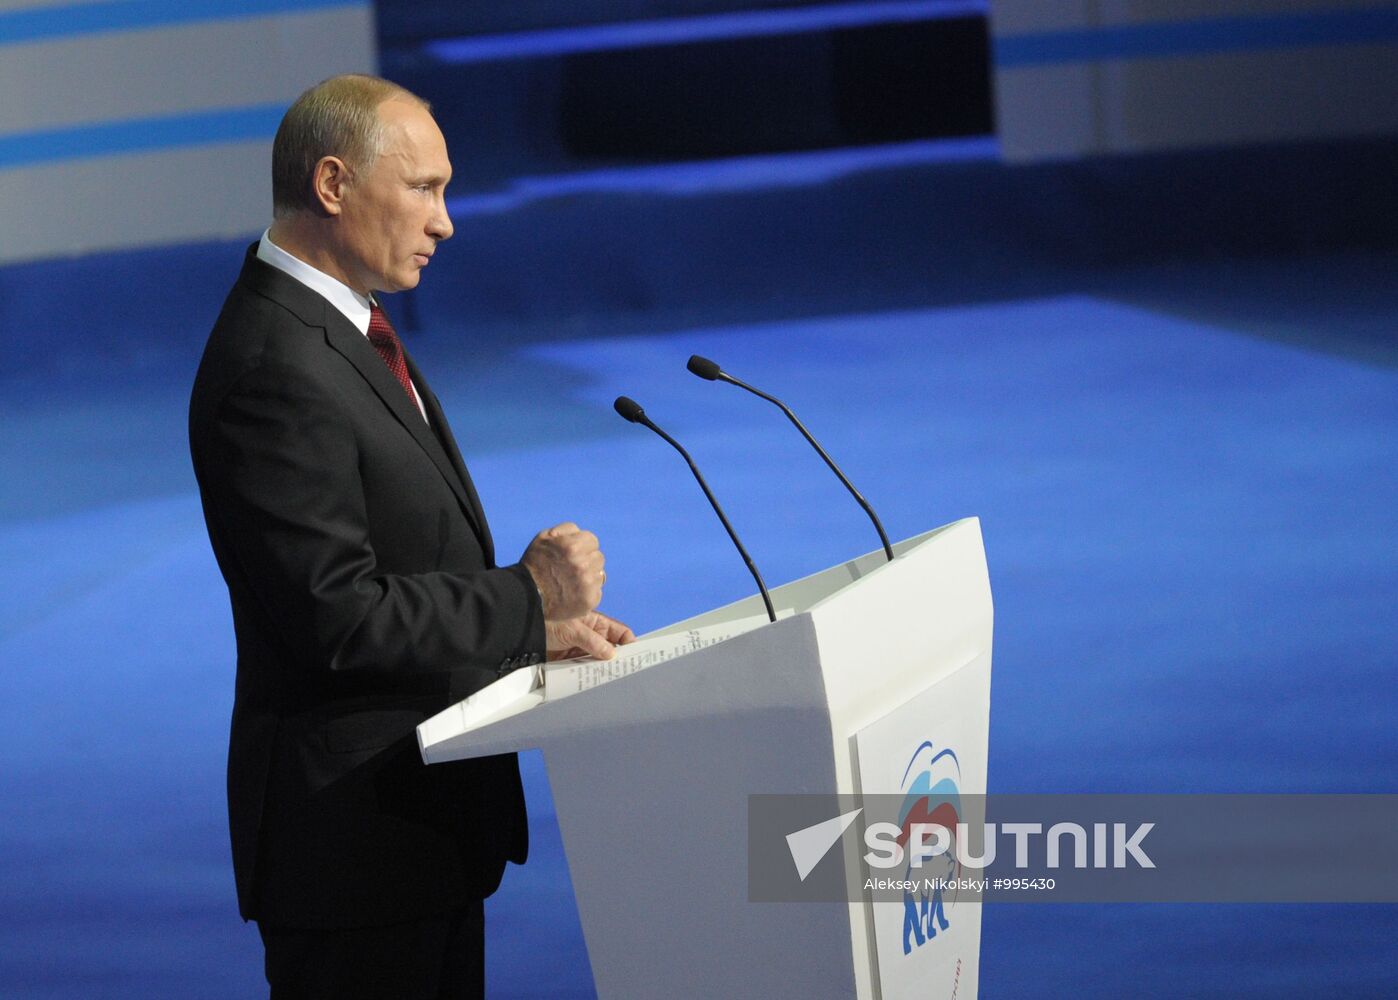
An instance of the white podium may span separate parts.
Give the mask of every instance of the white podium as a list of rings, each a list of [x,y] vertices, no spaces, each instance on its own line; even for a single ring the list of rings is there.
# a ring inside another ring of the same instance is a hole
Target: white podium
[[[891,564],[880,550],[771,591],[780,620],[621,679],[468,731],[450,709],[419,726],[419,740],[427,763],[536,748],[543,750],[599,997],[652,998],[975,997],[977,989],[980,904],[952,902],[932,928],[908,927],[914,908],[886,902],[749,902],[748,796],[774,794],[908,793],[915,780],[964,795],[985,793],[993,607],[978,519],[969,517],[899,543]],[[765,613],[757,595],[660,630],[663,634]],[[834,855],[855,871],[865,850],[854,826]]]

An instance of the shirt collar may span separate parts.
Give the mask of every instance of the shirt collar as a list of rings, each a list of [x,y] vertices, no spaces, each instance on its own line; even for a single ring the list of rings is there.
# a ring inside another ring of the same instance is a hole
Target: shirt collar
[[[255,254],[259,260],[282,271],[322,296],[339,311],[363,334],[367,335],[371,314],[371,300],[334,278],[287,252],[272,242],[268,231],[264,231]]]

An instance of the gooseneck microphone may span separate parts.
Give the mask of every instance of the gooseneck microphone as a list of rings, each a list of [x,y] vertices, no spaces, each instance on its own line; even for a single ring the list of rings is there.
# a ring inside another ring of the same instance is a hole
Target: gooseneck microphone
[[[758,570],[744,547],[696,465],[686,450],[674,439],[649,419],[641,406],[628,397],[618,396],[614,403],[615,411],[629,422],[640,424],[650,429],[676,449],[686,461],[695,478],[723,525],[757,584],[770,621],[775,622],[776,617],[770,594]]]
[[[816,440],[788,406],[778,399],[724,372],[717,363],[697,355],[692,355],[687,364],[688,371],[708,381],[723,381],[746,390],[778,406],[816,451],[869,517],[879,536],[888,561],[894,560],[894,554],[886,534],[877,516],[870,505],[843,473],[829,455]]]

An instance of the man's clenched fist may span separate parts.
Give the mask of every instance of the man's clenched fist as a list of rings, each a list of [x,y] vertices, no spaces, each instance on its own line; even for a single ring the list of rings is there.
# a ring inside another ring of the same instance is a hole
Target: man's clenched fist
[[[541,595],[545,621],[555,621],[577,618],[594,610],[601,600],[605,561],[596,536],[568,521],[541,532],[530,543],[521,559],[522,564],[529,570]]]

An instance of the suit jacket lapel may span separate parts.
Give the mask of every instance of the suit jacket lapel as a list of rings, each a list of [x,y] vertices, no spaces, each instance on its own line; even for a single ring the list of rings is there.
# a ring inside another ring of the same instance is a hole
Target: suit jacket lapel
[[[326,309],[326,337],[330,345],[350,362],[368,383],[397,420],[401,423],[436,466],[455,494],[484,545],[484,533],[477,500],[472,492],[468,493],[464,482],[426,421],[365,336],[333,307]],[[414,382],[420,386],[419,376],[414,376]]]
[[[437,433],[442,448],[464,488],[468,501],[468,512],[473,516],[488,566],[495,566],[493,540],[478,495],[439,402],[414,362],[405,350],[404,355],[410,376],[420,392],[432,427]]]

